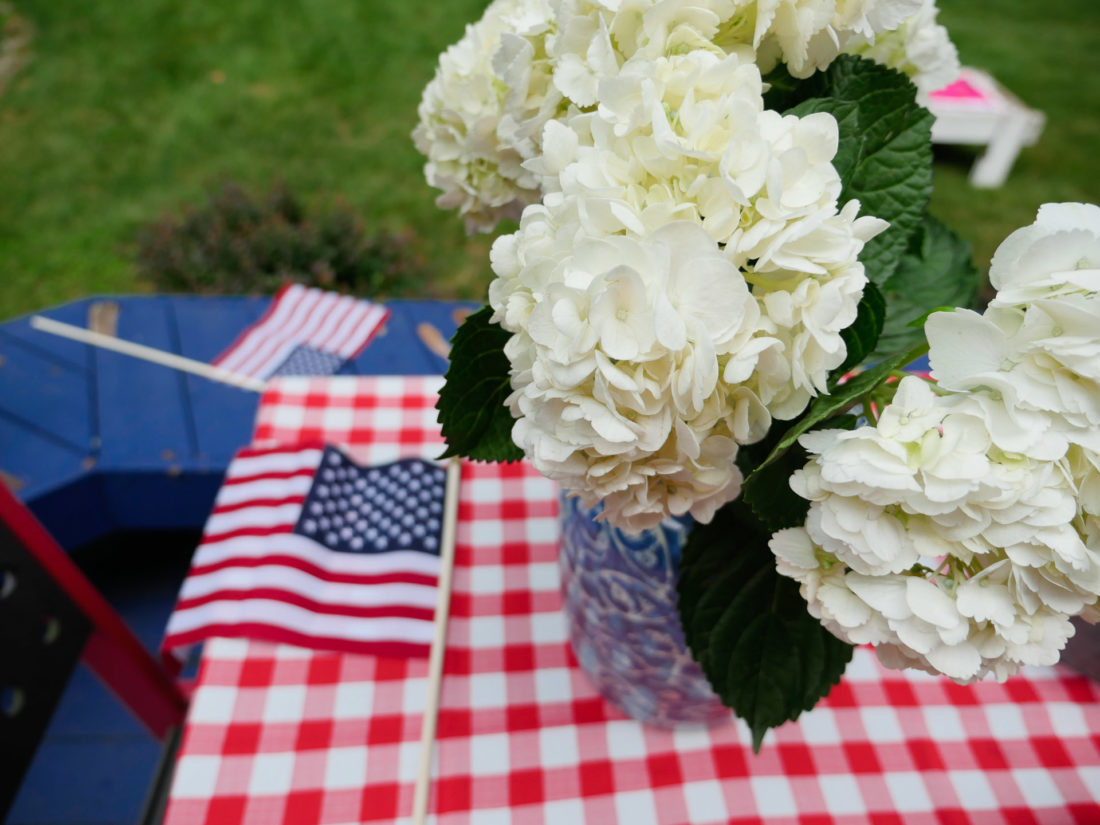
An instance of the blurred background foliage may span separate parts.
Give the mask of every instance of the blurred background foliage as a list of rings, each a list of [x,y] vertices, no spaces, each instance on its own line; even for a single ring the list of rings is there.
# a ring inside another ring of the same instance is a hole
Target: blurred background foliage
[[[167,215],[140,228],[137,235],[137,278],[164,292],[235,294],[254,292],[275,293],[287,280],[363,295],[411,295],[419,293],[427,276],[410,232],[369,231],[365,221],[341,198],[311,214],[302,201],[280,182],[260,197],[233,183],[225,183],[198,206],[187,206],[179,216]]]
[[[456,215],[438,210],[410,137],[422,88],[432,76],[440,52],[480,15],[486,0],[333,0],[279,4],[248,0],[219,4],[189,0],[0,0],[0,301],[0,319],[92,293],[247,288],[217,267],[203,281],[204,262],[238,259],[262,274],[255,288],[287,262],[373,294],[481,298],[490,277],[487,236],[466,237]],[[1067,200],[1100,202],[1100,6],[1094,0],[940,0],[940,20],[951,30],[964,63],[989,70],[1027,104],[1046,113],[1047,124],[1039,144],[1022,152],[1004,188],[973,190],[965,179],[976,149],[937,150],[933,212],[974,245],[975,261],[983,272],[996,245],[1013,229],[1031,222],[1040,203]],[[233,253],[216,239],[227,192],[261,210],[260,229]],[[179,280],[155,280],[157,254],[176,255]],[[297,223],[278,212],[279,191],[293,201]],[[181,238],[192,257],[181,264],[173,244]]]

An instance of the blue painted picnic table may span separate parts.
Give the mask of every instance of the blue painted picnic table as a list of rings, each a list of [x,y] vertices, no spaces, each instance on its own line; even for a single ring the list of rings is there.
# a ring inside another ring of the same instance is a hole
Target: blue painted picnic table
[[[3,480],[22,498],[65,547],[72,548],[111,532],[124,530],[201,528],[233,453],[249,442],[259,395],[32,329],[26,316],[0,324],[0,470]],[[82,328],[87,325],[90,307],[99,301],[118,303],[117,337],[206,362],[211,361],[233,342],[242,329],[260,318],[272,299],[266,297],[145,296],[93,296],[38,313]],[[476,308],[474,304],[436,301],[388,301],[391,316],[384,329],[359,356],[339,370],[343,374],[439,374],[447,368],[445,360],[432,352],[416,334],[417,324],[428,321],[448,340],[456,329],[455,310]]]

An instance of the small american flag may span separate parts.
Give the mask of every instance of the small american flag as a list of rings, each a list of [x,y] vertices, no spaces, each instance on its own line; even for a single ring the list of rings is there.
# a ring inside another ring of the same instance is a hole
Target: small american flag
[[[261,319],[243,331],[229,348],[211,363],[241,376],[263,379],[276,375],[331,375],[362,351],[388,318],[390,311],[377,304],[333,292],[291,284],[280,290]]]
[[[332,446],[245,448],[232,460],[166,631],[163,650],[182,660],[185,648],[212,636],[246,637],[313,648],[387,655],[427,655],[432,637],[445,493],[446,471],[436,463],[410,457],[387,465],[361,466]]]

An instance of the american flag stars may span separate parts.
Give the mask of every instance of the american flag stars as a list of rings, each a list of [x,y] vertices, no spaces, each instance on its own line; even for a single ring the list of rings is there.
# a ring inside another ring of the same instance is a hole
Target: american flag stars
[[[425,458],[409,456],[390,462],[361,466],[338,447],[318,443],[244,448],[231,463],[169,623],[163,647],[178,662],[188,647],[213,636],[245,637],[321,649],[392,656],[427,655],[432,634],[439,570],[447,471]]]
[[[376,553],[397,550],[414,550],[439,554],[446,472],[437,465],[418,459],[408,459],[381,466],[360,467],[337,448],[328,446],[294,531],[336,551],[359,553]]]

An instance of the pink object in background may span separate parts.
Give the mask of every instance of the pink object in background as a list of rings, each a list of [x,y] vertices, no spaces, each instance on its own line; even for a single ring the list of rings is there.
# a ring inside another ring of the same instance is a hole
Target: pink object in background
[[[976,87],[965,78],[961,77],[951,84],[931,94],[931,98],[936,101],[945,100],[951,100],[986,101],[990,100],[990,96]]]
[[[981,188],[996,188],[1004,183],[1021,149],[1038,141],[1045,122],[1044,114],[1027,107],[987,73],[970,67],[963,67],[959,78],[953,83],[930,94],[924,103],[936,118],[932,130],[932,140],[936,143],[986,146],[986,150],[976,161],[969,175],[971,185]]]

